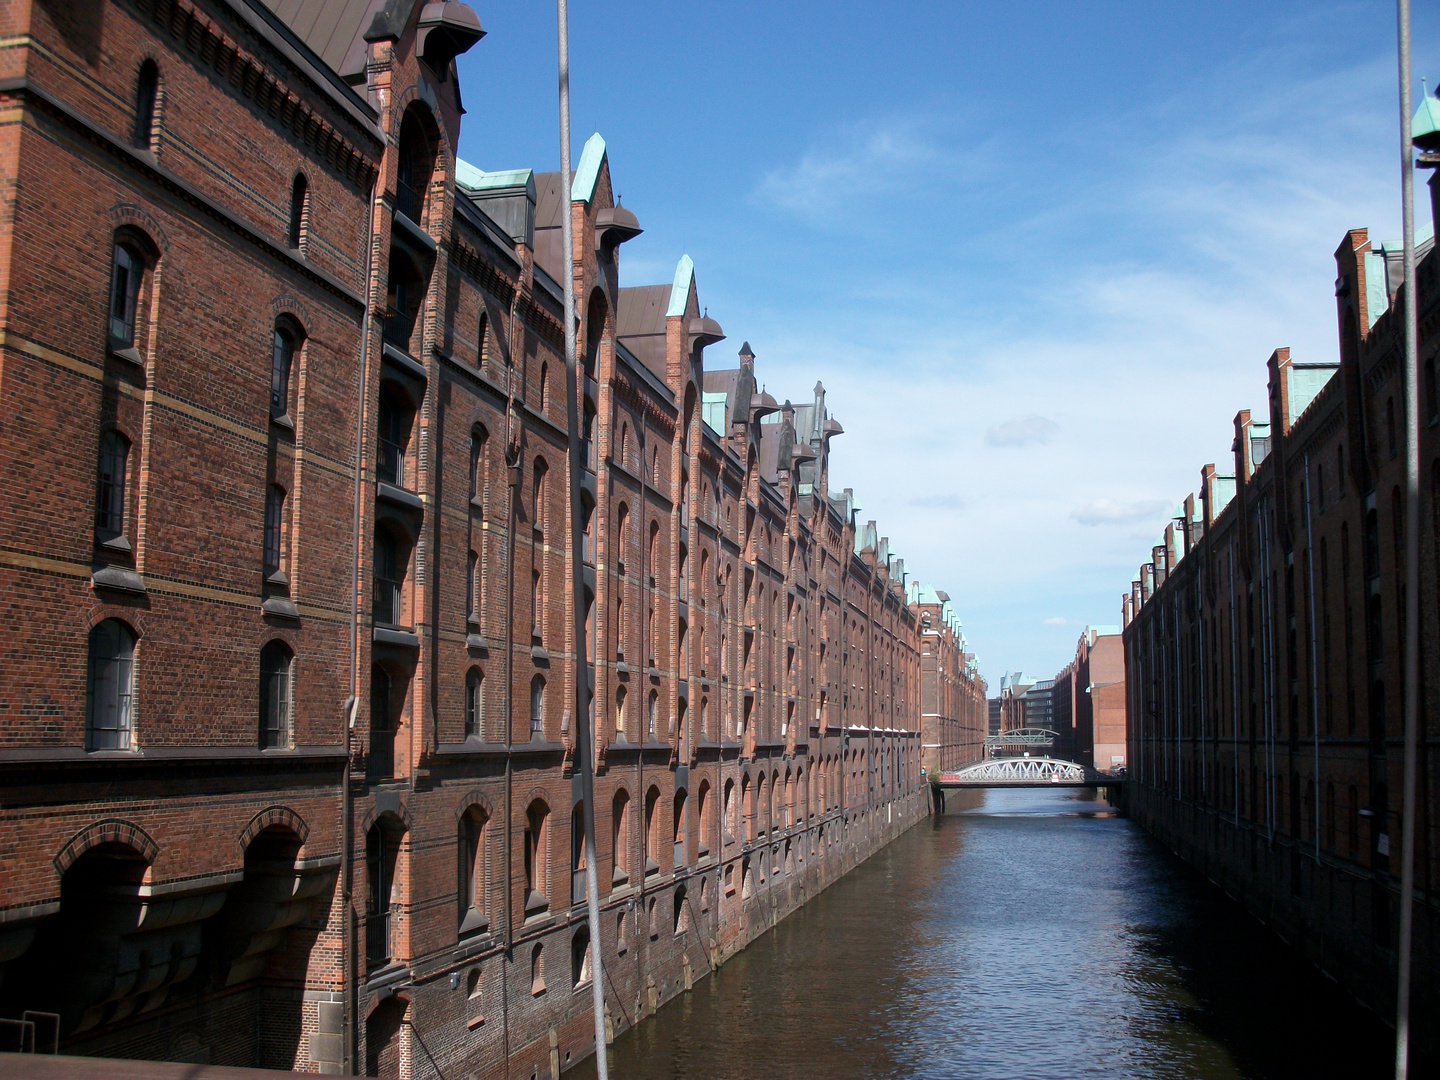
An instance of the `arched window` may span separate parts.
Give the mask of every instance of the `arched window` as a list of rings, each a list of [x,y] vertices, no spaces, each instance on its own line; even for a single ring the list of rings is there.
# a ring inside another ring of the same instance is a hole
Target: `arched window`
[[[101,434],[98,476],[95,523],[97,534],[102,543],[123,536],[125,526],[129,441],[121,432],[110,429]]]
[[[288,237],[289,247],[298,250],[303,249],[307,231],[309,206],[307,181],[304,173],[297,173],[292,184]]]
[[[531,972],[532,976],[531,989],[532,996],[537,996],[545,992],[546,988],[543,963],[543,944],[537,943],[534,947],[531,954]]]
[[[539,408],[542,413],[547,412],[549,403],[548,388],[548,383],[549,379],[548,372],[548,363],[542,362],[539,374]]]
[[[432,158],[424,128],[414,109],[406,113],[401,124],[397,161],[396,212],[404,215],[417,225],[423,225],[424,210],[433,166]]]
[[[699,824],[699,841],[696,851],[696,860],[704,860],[708,855],[710,846],[713,841],[713,827],[707,816],[710,806],[709,794],[710,790],[709,780],[702,780],[697,791],[696,818]]]
[[[293,666],[293,654],[285,643],[277,640],[267,644],[261,653],[261,686],[260,697],[259,742],[261,748],[288,748],[291,743],[292,724]]]
[[[677,936],[682,934],[690,927],[686,902],[687,890],[683,884],[675,889],[673,899],[672,922],[672,933]]]
[[[134,122],[132,133],[132,142],[136,147],[147,150],[154,150],[157,108],[159,92],[159,71],[155,61],[148,59],[142,63],[137,80]]]
[[[532,526],[539,539],[545,533],[548,520],[548,507],[547,488],[548,466],[543,458],[537,457],[534,462],[532,476]]]
[[[612,860],[613,866],[611,882],[613,888],[627,884],[629,880],[629,797],[627,792],[621,788],[614,796],[612,806]]]
[[[537,673],[531,680],[530,703],[530,736],[532,742],[545,742],[544,717],[545,695],[545,679]]]
[[[585,803],[578,802],[572,808],[571,823],[571,905],[583,903],[586,898],[585,872],[587,868],[585,844]]]
[[[109,315],[109,336],[111,349],[133,348],[136,343],[136,325],[145,261],[137,246],[127,241],[117,241],[113,246]]]
[[[461,818],[459,841],[458,928],[461,935],[479,932],[488,927],[485,881],[484,829],[489,819],[481,806],[471,805]]]
[[[135,636],[127,625],[115,619],[107,619],[96,625],[89,635],[87,686],[87,748],[91,750],[130,750],[133,743],[133,668]]]
[[[586,346],[583,362],[585,376],[590,379],[595,379],[597,375],[599,351],[603,338],[607,307],[603,290],[596,288],[591,294],[586,317]]]
[[[740,796],[741,807],[738,812],[743,815],[743,839],[747,842],[752,841],[755,837],[754,791],[749,775],[742,776]]]
[[[542,801],[537,799],[531,803],[526,813],[526,824],[524,838],[524,863],[526,886],[524,912],[526,919],[547,910],[550,904],[546,895],[548,868],[548,825],[549,807]]]
[[[468,496],[474,506],[481,511],[481,520],[484,518],[485,499],[487,495],[486,452],[488,441],[488,433],[484,427],[478,425],[472,430],[469,453]]]
[[[485,733],[484,720],[484,692],[483,671],[478,668],[471,668],[467,674],[465,708],[465,736],[469,739],[483,738]]]
[[[270,408],[272,417],[279,418],[288,416],[289,389],[297,336],[290,326],[277,323],[273,335],[271,390]]]
[[[482,312],[479,322],[477,338],[477,367],[484,369],[489,358],[490,350],[488,312]]]
[[[366,837],[366,929],[367,959],[370,969],[382,967],[394,957],[391,911],[394,899],[395,873],[400,843],[403,834],[395,827],[393,818],[383,818],[371,827]]]
[[[467,566],[465,586],[466,590],[465,605],[467,622],[479,625],[480,621],[477,595],[479,582],[479,562],[478,555],[473,550],[467,553]]]
[[[263,569],[267,579],[273,578],[280,574],[282,566],[282,547],[286,494],[284,489],[276,484],[270,484],[267,490],[264,536]]]
[[[652,786],[646,793],[644,827],[646,858],[645,865],[645,874],[647,878],[659,873],[660,867],[657,856],[658,842],[655,819],[660,797],[659,788]]]
[[[623,743],[627,740],[625,719],[625,712],[627,693],[627,686],[621,685],[616,689],[615,720],[615,741]]]
[[[617,573],[623,577],[625,573],[625,566],[629,537],[629,515],[628,506],[622,502],[617,509],[616,547],[615,556]]]
[[[727,779],[724,785],[722,803],[722,840],[725,845],[733,844],[736,830],[736,817],[737,809],[735,797],[735,788],[733,780]]]
[[[686,815],[686,792],[681,789],[676,791],[673,800],[673,827],[672,831],[673,859],[672,868],[677,870],[687,864],[686,851],[686,842],[688,830]]]
[[[647,705],[647,741],[655,741],[657,734],[658,692],[652,688],[649,695]]]
[[[571,973],[573,986],[578,989],[591,981],[590,937],[588,927],[580,927],[572,937],[571,948]]]

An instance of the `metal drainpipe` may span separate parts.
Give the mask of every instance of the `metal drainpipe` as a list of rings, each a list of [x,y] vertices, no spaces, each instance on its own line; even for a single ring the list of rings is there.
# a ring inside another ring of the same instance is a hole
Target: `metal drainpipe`
[[[372,281],[376,232],[376,202],[379,180],[378,172],[369,192],[369,223],[362,323],[362,349],[358,375],[357,422],[354,461],[354,498],[352,536],[350,695],[346,708],[344,739],[345,757],[341,780],[342,906],[342,1071],[347,1075],[354,1074],[355,1042],[359,1026],[355,1024],[354,945],[352,902],[353,880],[352,793],[350,781],[353,725],[358,708],[358,681],[360,617],[359,612],[359,580],[361,505],[363,494],[363,454],[367,376],[370,342]]]
[[[1240,827],[1240,768],[1238,674],[1238,646],[1237,642],[1238,622],[1235,606],[1236,602],[1234,572],[1235,543],[1233,535],[1227,558],[1227,565],[1230,590],[1230,620],[1232,747],[1234,772],[1233,785],[1233,805],[1236,830]]]
[[[503,676],[505,691],[504,716],[504,740],[507,748],[505,782],[505,841],[504,936],[505,960],[502,964],[502,1035],[507,1077],[510,1063],[510,1036],[508,1022],[508,973],[513,961],[513,918],[512,905],[513,883],[513,679],[514,557],[518,488],[521,477],[520,455],[517,450],[515,460],[507,463],[506,586],[506,607]],[[509,454],[508,424],[515,420],[514,381],[517,373],[511,359],[507,384],[507,458]],[[517,446],[520,434],[517,428],[514,436]]]
[[[1320,813],[1321,799],[1319,753],[1319,710],[1317,649],[1314,574],[1314,547],[1309,462],[1307,453],[1305,457],[1305,497],[1307,548],[1308,618],[1310,626],[1310,655],[1312,707],[1312,733],[1314,753],[1314,818],[1313,822],[1315,857],[1318,866],[1320,859]]]

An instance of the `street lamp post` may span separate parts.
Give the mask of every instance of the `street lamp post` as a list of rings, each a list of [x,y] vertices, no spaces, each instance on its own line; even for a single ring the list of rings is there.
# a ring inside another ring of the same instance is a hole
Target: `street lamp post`
[[[595,833],[594,758],[593,754],[583,574],[583,509],[580,479],[583,465],[578,403],[570,135],[568,15],[567,0],[557,0],[560,153],[561,161],[562,242],[565,250],[564,295],[564,329],[568,451],[568,478],[571,586],[575,664],[574,695],[574,760],[580,772],[583,821],[595,1053],[598,1080],[608,1080],[608,1059],[605,1039],[603,973]]]
[[[1406,458],[1404,704],[1404,762],[1401,827],[1401,867],[1396,1024],[1395,1077],[1404,1080],[1408,1074],[1410,992],[1412,959],[1414,870],[1419,689],[1419,432],[1417,284],[1415,266],[1409,0],[1397,0],[1404,263],[1404,399]]]

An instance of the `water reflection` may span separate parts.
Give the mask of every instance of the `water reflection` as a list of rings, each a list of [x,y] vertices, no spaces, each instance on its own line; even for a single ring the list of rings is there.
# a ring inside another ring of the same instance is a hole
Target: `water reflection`
[[[1234,905],[1090,791],[1034,789],[953,794],[946,817],[913,829],[651,1019],[621,1037],[612,1049],[612,1075],[628,1078],[889,1077],[1198,1077],[1389,1076],[1392,1037],[1379,1021],[1294,957]],[[588,1061],[570,1075],[593,1076]]]

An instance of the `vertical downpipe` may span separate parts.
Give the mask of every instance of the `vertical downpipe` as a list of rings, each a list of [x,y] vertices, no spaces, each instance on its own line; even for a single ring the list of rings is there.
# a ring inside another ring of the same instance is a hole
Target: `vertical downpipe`
[[[376,237],[377,201],[380,180],[378,172],[372,183],[367,204],[369,215],[365,276],[363,282],[362,338],[356,405],[356,429],[354,459],[354,499],[352,533],[350,687],[350,699],[346,704],[344,740],[345,758],[341,780],[342,910],[343,914],[341,967],[342,989],[342,1073],[353,1076],[357,1034],[354,968],[353,863],[351,764],[353,728],[358,709],[360,613],[359,608],[361,530],[361,510],[363,494],[363,455],[367,377],[370,352],[372,281]]]
[[[1409,0],[1397,0],[1404,261],[1404,388],[1406,452],[1405,589],[1404,710],[1404,765],[1401,822],[1402,833],[1395,1070],[1396,1080],[1404,1080],[1408,1073],[1410,987],[1412,956],[1417,760],[1420,680],[1419,675],[1420,594],[1419,589],[1419,433],[1417,292],[1419,284],[1415,274]]]
[[[1313,807],[1314,855],[1318,867],[1320,856],[1321,791],[1319,757],[1319,710],[1317,646],[1314,575],[1314,546],[1309,461],[1306,453],[1304,479],[1307,544],[1307,575],[1309,596],[1307,610],[1310,634],[1311,704],[1312,735],[1314,759],[1314,793]]]

